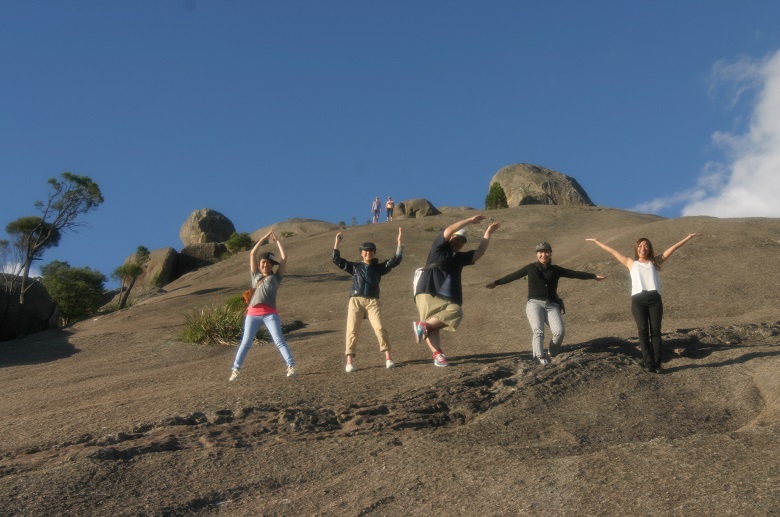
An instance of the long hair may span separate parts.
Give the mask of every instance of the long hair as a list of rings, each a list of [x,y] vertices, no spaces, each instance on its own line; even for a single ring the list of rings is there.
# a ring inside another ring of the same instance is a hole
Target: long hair
[[[656,260],[653,246],[650,240],[646,236],[638,239],[636,243],[634,248],[635,256],[635,260],[639,260],[638,250],[638,246],[643,242],[647,242],[649,249],[649,257],[656,269],[659,271],[662,270]]]

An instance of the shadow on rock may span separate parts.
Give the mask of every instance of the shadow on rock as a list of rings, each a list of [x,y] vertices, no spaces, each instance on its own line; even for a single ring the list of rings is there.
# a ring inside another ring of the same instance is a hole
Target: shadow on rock
[[[68,341],[70,333],[60,329],[56,329],[37,334],[26,338],[0,343],[0,368],[14,366],[44,363],[66,358],[73,355],[79,351]]]
[[[780,356],[780,350],[776,351],[768,352],[752,352],[746,353],[738,357],[724,361],[706,364],[689,364],[677,367],[671,367],[666,370],[668,372],[673,372],[699,368],[716,368],[738,364],[743,364],[749,361],[762,358]],[[736,347],[722,347],[723,350]]]

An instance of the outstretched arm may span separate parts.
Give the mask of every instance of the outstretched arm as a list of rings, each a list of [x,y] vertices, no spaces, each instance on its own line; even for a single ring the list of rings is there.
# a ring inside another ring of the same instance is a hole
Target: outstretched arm
[[[487,217],[483,215],[477,215],[470,218],[462,220],[452,224],[444,230],[444,237],[446,241],[451,235],[461,229],[470,224],[475,224],[485,219]]]
[[[397,240],[397,247],[395,253],[392,257],[381,264],[380,271],[380,275],[385,275],[391,270],[396,267],[401,263],[403,255],[402,232],[401,226],[399,228]]]
[[[665,261],[678,249],[694,237],[701,235],[697,233],[689,234],[683,239],[666,250],[660,257],[656,257],[656,261],[659,265]]]
[[[615,250],[608,246],[602,243],[596,238],[589,238],[585,241],[590,241],[596,243],[600,247],[611,254],[616,259],[622,264],[630,270],[633,264],[634,260],[621,254]]]
[[[280,257],[279,258],[279,265],[276,274],[279,278],[283,276],[286,270],[287,261],[287,257],[286,253],[283,248],[281,241],[277,237],[273,228],[270,233],[270,239],[275,242],[276,242]]]
[[[340,253],[339,246],[342,239],[342,232],[338,232],[335,239],[334,248],[332,254],[332,262],[342,269],[350,274],[354,274],[354,263],[348,261],[340,257]]]
[[[474,254],[472,263],[474,263],[482,257],[487,249],[489,244],[489,240],[492,233],[500,227],[500,223],[496,222],[490,225],[486,230],[484,236]]]
[[[485,287],[489,289],[493,289],[497,286],[507,284],[519,279],[527,276],[533,265],[528,265],[518,270],[488,284]]]

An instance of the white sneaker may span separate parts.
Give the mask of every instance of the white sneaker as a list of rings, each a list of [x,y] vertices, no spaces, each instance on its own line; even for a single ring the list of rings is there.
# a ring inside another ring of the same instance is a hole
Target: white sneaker
[[[386,362],[386,368],[391,369],[389,368],[393,368],[396,366],[393,360],[391,359],[387,359]]]
[[[545,356],[539,356],[535,359],[537,359],[540,365],[545,366],[549,364],[550,363],[549,359]]]
[[[288,366],[287,368],[287,372],[286,376],[288,377],[292,377],[297,375],[297,373],[294,366]]]
[[[346,365],[345,370],[347,373],[351,373],[355,371],[355,366],[354,368],[353,364],[350,363]]]
[[[233,367],[231,374],[230,379],[229,377],[229,382],[237,381],[239,378],[240,372],[238,369],[234,368]]]

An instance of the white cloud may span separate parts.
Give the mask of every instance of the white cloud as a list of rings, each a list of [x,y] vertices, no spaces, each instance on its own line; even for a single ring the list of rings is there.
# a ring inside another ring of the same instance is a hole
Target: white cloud
[[[761,61],[742,59],[733,63],[718,63],[713,68],[713,74],[718,84],[725,83],[730,86],[734,103],[748,88],[757,88],[758,92],[748,128],[744,135],[718,132],[712,135],[713,143],[726,151],[729,161],[723,164],[708,164],[702,171],[696,189],[675,195],[670,198],[686,198],[686,204],[682,210],[682,215],[709,215],[721,217],[780,217],[780,50]]]
[[[20,263],[3,263],[2,266],[2,272],[6,274],[18,275],[21,276],[21,272],[22,268]],[[42,274],[40,270],[35,267],[31,267],[29,274],[30,278],[40,277]]]
[[[744,57],[732,62],[717,62],[712,69],[712,83],[710,91],[713,96],[725,99],[729,108],[736,105],[748,91],[757,91],[747,131],[743,134],[716,132],[711,137],[713,144],[724,152],[727,162],[709,162],[702,167],[696,186],[690,189],[637,205],[631,209],[638,212],[657,213],[683,204],[682,215],[707,215],[721,217],[780,217],[780,50],[761,61]]]

